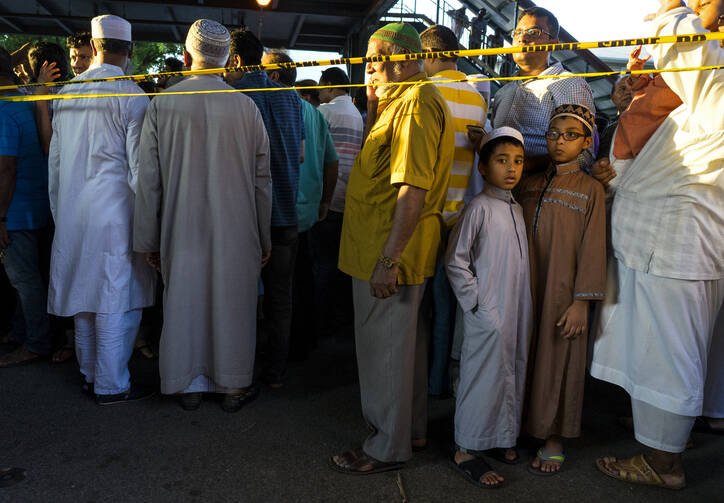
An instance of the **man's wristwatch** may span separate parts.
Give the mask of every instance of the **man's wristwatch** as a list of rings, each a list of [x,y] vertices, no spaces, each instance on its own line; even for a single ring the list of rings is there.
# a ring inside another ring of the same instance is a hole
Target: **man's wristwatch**
[[[399,264],[399,261],[400,260],[396,261],[390,257],[387,257],[383,255],[381,255],[378,260],[378,264],[379,263],[386,269],[392,269],[394,266]]]

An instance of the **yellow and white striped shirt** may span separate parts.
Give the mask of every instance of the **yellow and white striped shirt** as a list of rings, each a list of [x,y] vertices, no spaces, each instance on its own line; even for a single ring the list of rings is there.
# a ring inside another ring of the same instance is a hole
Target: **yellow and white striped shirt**
[[[475,154],[474,149],[467,136],[467,125],[485,126],[487,115],[487,106],[483,98],[477,90],[466,82],[454,82],[435,84],[445,100],[454,118],[455,132],[455,144],[454,155],[448,189],[443,211],[443,217],[448,227],[452,227],[456,223],[464,204],[464,196],[469,184],[471,174],[474,168]],[[446,70],[433,75],[429,80],[450,80],[467,78],[464,73],[452,70]]]

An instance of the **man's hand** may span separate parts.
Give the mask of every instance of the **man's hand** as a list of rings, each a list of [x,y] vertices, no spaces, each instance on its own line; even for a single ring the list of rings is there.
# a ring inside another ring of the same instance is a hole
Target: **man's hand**
[[[583,301],[575,300],[565,312],[556,325],[558,327],[563,327],[561,332],[564,338],[569,339],[573,339],[584,334],[587,328],[588,316],[588,301]]]
[[[325,220],[328,214],[329,208],[329,203],[325,203],[323,202],[319,204],[318,215],[318,221],[322,221]]]
[[[146,263],[157,271],[159,272],[161,271],[160,266],[160,252],[153,252],[151,253],[146,253],[145,256]]]
[[[11,242],[6,226],[6,222],[0,222],[0,251],[4,252],[5,248],[9,246]]]
[[[610,181],[617,176],[617,175],[608,158],[602,158],[594,163],[591,169],[591,175],[597,180],[604,185],[604,186],[608,190]]]
[[[481,142],[485,135],[485,132],[483,128],[479,126],[469,125],[467,128],[467,136],[469,141],[472,146],[474,151],[479,151]]]
[[[55,62],[51,62],[45,61],[39,70],[37,78],[37,83],[47,83],[52,82],[60,78],[60,70]]]
[[[381,299],[387,298],[397,293],[397,280],[398,264],[395,264],[392,268],[388,269],[378,262],[377,263],[370,279],[370,291],[372,296]]]
[[[648,56],[644,59],[640,59],[639,57],[642,51],[642,45],[640,45],[630,53],[629,58],[627,65],[627,71],[638,71],[643,70],[645,65],[650,59],[651,55]]]
[[[263,252],[262,256],[261,265],[262,268],[267,264],[271,256],[271,250],[267,250],[269,251]]]

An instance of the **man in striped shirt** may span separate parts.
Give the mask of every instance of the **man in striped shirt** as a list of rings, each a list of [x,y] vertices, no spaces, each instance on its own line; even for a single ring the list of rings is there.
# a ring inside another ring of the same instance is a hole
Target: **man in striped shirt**
[[[456,223],[464,204],[463,199],[469,184],[475,161],[474,149],[467,136],[467,125],[483,127],[486,121],[487,107],[481,95],[476,89],[466,82],[445,82],[435,84],[445,100],[454,119],[455,131],[454,155],[443,214],[448,230]],[[429,374],[429,394],[439,396],[446,392],[446,372],[449,350],[449,343],[453,332],[456,303],[441,260],[432,281],[434,309],[431,368]],[[435,25],[422,32],[421,37],[423,51],[430,52],[453,50],[458,49],[458,41],[453,31],[444,26]],[[457,70],[456,56],[423,60],[423,68],[431,80],[457,80],[466,78],[465,74]]]

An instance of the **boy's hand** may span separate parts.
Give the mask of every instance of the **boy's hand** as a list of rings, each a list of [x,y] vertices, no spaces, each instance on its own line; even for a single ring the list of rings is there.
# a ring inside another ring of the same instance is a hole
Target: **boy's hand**
[[[575,300],[565,312],[556,325],[558,327],[562,327],[562,334],[565,339],[573,339],[584,334],[587,328],[588,316],[588,301],[583,301]]]

